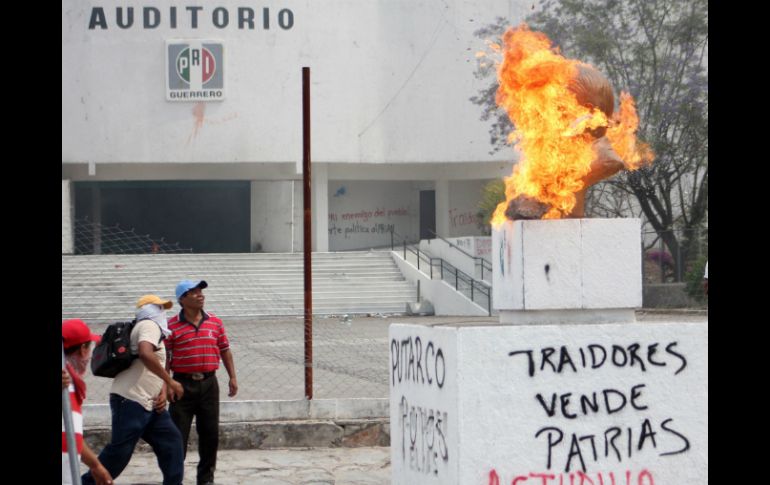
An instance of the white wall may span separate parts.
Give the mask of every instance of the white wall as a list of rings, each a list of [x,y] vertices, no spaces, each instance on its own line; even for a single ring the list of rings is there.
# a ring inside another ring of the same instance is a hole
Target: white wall
[[[393,484],[517,484],[521,485],[627,483],[642,485],[708,484],[708,325],[701,323],[655,323],[635,324],[515,326],[466,326],[454,323],[451,327],[392,324],[389,331],[390,345],[391,467]],[[440,429],[430,428],[430,414],[421,420],[421,409],[445,411]],[[427,380],[426,376],[443,375],[442,387]],[[436,451],[425,445],[436,441],[447,448]],[[432,342],[433,351],[426,351],[428,342]],[[436,366],[439,345],[442,351]]]
[[[450,201],[449,196],[449,182],[445,179],[437,179],[434,184],[435,190],[435,231],[437,235],[446,237],[449,233],[449,207]],[[429,237],[433,237],[431,234]]]
[[[72,186],[70,180],[62,180],[62,254],[72,254],[74,250],[73,233],[74,235],[74,226],[73,216],[74,206],[72,203]]]
[[[449,184],[448,234],[443,237],[452,237],[482,235],[482,231],[477,222],[477,218],[478,204],[481,199],[483,186],[490,180],[469,180],[465,181],[451,181]]]
[[[412,239],[416,237],[413,231],[415,227],[414,220],[419,218],[419,190],[411,182],[329,181],[328,202],[329,219],[328,223],[329,237],[329,250],[334,251],[389,246],[391,242],[390,229],[393,228],[397,234]]]
[[[258,241],[261,245],[263,252],[303,252],[303,198],[302,181],[286,180],[284,181],[252,181],[251,218],[251,235],[252,251]]]
[[[264,252],[290,252],[292,248],[291,244],[292,238],[292,204],[302,203],[301,199],[293,201],[293,181],[251,181],[251,250],[255,252],[257,243],[261,246],[260,250]]]
[[[328,220],[329,216],[328,207],[328,168],[326,164],[316,163],[311,168],[311,181],[312,201],[311,208],[312,220],[311,224],[312,240],[312,250],[320,252],[329,252]]]
[[[453,329],[434,329],[426,339],[423,326],[392,324],[389,330],[390,363],[389,367],[390,401],[391,475],[393,484],[434,485],[456,485],[457,468],[460,458],[458,451],[459,441],[458,400],[453,398],[458,394],[456,335]]]
[[[642,306],[640,219],[624,219],[577,219],[506,221],[500,228],[493,228],[492,241],[493,290],[495,307],[500,310],[631,309]]]
[[[303,185],[301,180],[293,182],[294,199],[293,212],[293,221],[292,244],[293,252],[302,252],[304,249],[304,231],[303,227],[304,221],[304,213],[302,201],[304,196],[303,189]]]
[[[513,151],[488,155],[488,124],[479,120],[480,108],[469,101],[487,82],[474,79],[475,53],[486,45],[472,33],[501,15],[516,26],[532,4],[521,0],[495,0],[491,2],[412,0],[300,0],[286,4],[247,5],[256,10],[257,26],[254,30],[237,29],[237,8],[245,5],[237,0],[221,0],[215,4],[230,11],[230,24],[222,29],[213,26],[211,3],[178,4],[177,27],[169,27],[169,7],[158,5],[162,20],[156,29],[141,28],[143,2],[130,0],[118,6],[134,8],[134,25],[126,30],[116,26],[116,5],[83,0],[68,0],[62,3],[62,160],[66,162],[295,162],[301,159],[301,66],[311,67],[312,160],[356,163],[459,162],[512,159]],[[184,103],[166,101],[164,86],[166,72],[164,44],[167,39],[208,39],[224,41],[226,99],[220,102]],[[88,29],[93,6],[104,8],[108,29]],[[288,31],[277,26],[277,14],[282,9],[291,9],[295,23]],[[197,28],[192,28],[184,6],[202,5]],[[259,23],[263,6],[271,10],[271,29],[265,30]]]

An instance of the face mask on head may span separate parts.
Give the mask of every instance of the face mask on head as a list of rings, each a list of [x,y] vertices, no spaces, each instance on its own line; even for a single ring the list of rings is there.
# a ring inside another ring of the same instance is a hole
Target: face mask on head
[[[167,319],[165,311],[161,306],[154,304],[147,304],[136,310],[136,320],[140,321],[144,319],[149,319],[155,321],[160,326],[162,334],[167,338],[171,333],[168,328]]]

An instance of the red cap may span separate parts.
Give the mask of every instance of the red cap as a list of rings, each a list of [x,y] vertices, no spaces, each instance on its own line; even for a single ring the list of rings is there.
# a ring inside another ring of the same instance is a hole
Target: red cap
[[[72,320],[67,320],[62,323],[62,336],[64,348],[69,348],[90,341],[98,342],[102,339],[99,335],[92,334],[88,326],[81,319],[70,319]]]

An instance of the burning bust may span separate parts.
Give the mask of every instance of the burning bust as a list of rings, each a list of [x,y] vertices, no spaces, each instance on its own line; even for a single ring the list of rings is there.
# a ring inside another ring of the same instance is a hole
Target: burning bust
[[[587,189],[592,185],[613,175],[624,167],[624,163],[612,147],[606,135],[607,127],[599,127],[592,129],[586,129],[585,134],[593,139],[592,145],[595,157],[590,166],[590,171],[580,179],[584,187],[575,193],[575,204],[573,209],[565,216],[569,218],[583,218],[585,213],[585,197]],[[589,109],[597,108],[606,115],[607,119],[612,119],[614,108],[614,95],[610,83],[599,71],[588,65],[579,65],[578,70],[579,74],[568,86],[569,90],[573,92],[579,103]],[[532,197],[521,195],[509,201],[505,214],[511,220],[525,219],[541,219],[548,212],[549,206]]]
[[[563,57],[544,34],[530,31],[525,25],[506,31],[503,40],[503,59],[498,72],[499,85],[496,102],[506,110],[515,128],[509,138],[521,153],[521,161],[515,167],[511,177],[506,178],[506,201],[499,205],[493,216],[492,224],[498,224],[507,219],[581,218],[585,216],[585,198],[588,187],[615,174],[622,169],[635,169],[653,158],[647,146],[637,142],[635,133],[639,122],[630,95],[621,93],[619,110],[615,111],[615,95],[608,79],[591,65]]]

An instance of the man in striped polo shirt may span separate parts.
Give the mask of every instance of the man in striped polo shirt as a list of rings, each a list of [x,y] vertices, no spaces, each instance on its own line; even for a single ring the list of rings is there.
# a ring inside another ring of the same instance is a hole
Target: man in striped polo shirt
[[[197,485],[213,485],[218,445],[219,403],[219,387],[215,373],[219,366],[220,355],[229,376],[229,397],[235,396],[238,390],[235,368],[223,322],[212,313],[208,313],[203,310],[205,298],[202,292],[208,285],[204,280],[183,280],[176,286],[176,296],[182,308],[178,315],[169,320],[169,328],[172,333],[165,343],[171,354],[168,365],[173,372],[174,379],[182,383],[184,390],[183,398],[175,401],[169,395],[171,416],[182,434],[185,454],[193,415],[196,419],[199,442],[199,463],[197,467]]]

